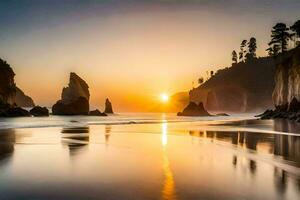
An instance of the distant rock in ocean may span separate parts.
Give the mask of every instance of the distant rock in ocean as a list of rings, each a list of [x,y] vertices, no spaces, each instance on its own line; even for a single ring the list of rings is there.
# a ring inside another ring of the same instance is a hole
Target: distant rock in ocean
[[[27,96],[20,88],[16,87],[16,93],[15,102],[17,106],[24,107],[33,107],[35,106],[34,102],[31,97]]]
[[[62,92],[61,99],[54,104],[52,108],[52,114],[57,115],[88,115],[89,113],[89,99],[90,95],[89,91],[89,87],[86,82],[82,79],[76,74],[72,72],[71,74],[70,72],[70,77],[68,87],[63,88]]]
[[[97,109],[96,110],[90,111],[89,114],[91,116],[107,116],[107,114],[105,113],[103,113]]]
[[[113,114],[112,104],[111,103],[108,98],[107,98],[105,102],[105,109],[104,113],[111,114]]]
[[[187,107],[185,107],[183,111],[178,113],[177,115],[180,116],[211,116],[205,109],[202,102],[201,102],[197,105],[196,103],[192,102],[190,102]]]
[[[49,116],[49,110],[45,107],[36,106],[29,111],[31,115],[36,116]]]

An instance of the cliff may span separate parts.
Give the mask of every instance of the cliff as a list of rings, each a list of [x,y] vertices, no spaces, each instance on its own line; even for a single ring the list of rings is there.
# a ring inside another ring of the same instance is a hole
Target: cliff
[[[72,72],[70,75],[68,87],[63,88],[62,92],[61,99],[54,104],[52,108],[52,114],[57,115],[88,115],[89,111],[89,99],[90,95],[89,91],[89,87],[85,81],[76,74]]]
[[[234,64],[232,67],[217,71],[217,73],[204,83],[198,87],[191,90],[189,94],[190,98],[190,101],[197,103],[203,102],[206,109],[210,111],[244,112],[254,111],[258,111],[272,106],[272,92],[274,87],[275,63],[273,58],[267,57],[256,59],[250,62]]]
[[[14,80],[15,73],[13,71],[9,64],[5,61],[1,59],[0,60],[0,103],[3,104],[8,104],[13,105],[15,102],[16,90],[16,86]]]
[[[275,85],[273,93],[273,100],[275,107],[286,107],[286,109],[290,109],[291,102],[295,97],[295,100],[300,101],[300,46],[290,51],[283,56],[279,58],[278,59],[279,64],[277,65],[275,77]]]
[[[276,59],[277,64],[276,68],[275,79],[275,85],[273,93],[273,100],[275,108],[274,110],[267,110],[262,114],[258,116],[264,119],[281,118],[293,120],[300,122],[300,46],[296,48],[287,52],[283,55],[278,56]]]
[[[16,91],[15,102],[17,105],[17,106],[24,107],[33,107],[35,106],[34,102],[31,97],[27,96],[20,88],[16,87]]]

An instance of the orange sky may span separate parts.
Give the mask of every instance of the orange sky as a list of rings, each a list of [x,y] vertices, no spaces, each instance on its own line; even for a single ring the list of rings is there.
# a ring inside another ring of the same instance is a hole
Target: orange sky
[[[256,16],[251,12],[241,13],[212,6],[184,6],[142,5],[138,4],[118,10],[106,8],[102,10],[83,9],[83,11],[60,16],[56,18],[46,17],[37,22],[35,18],[32,23],[28,20],[23,23],[19,23],[23,19],[16,19],[14,23],[7,23],[4,33],[0,34],[0,56],[10,63],[16,73],[16,79],[17,85],[33,98],[37,104],[51,106],[59,99],[62,88],[67,85],[69,72],[73,71],[86,80],[90,87],[92,108],[96,106],[103,110],[104,101],[108,96],[112,101],[116,111],[148,111],[162,103],[158,101],[158,96],[162,93],[170,94],[181,91],[189,90],[192,86],[192,81],[196,82],[198,77],[203,76],[207,70],[216,70],[230,65],[232,49],[238,50],[240,41],[255,36],[258,41],[258,55],[264,56],[272,25],[279,20],[289,23],[296,20],[297,12],[292,12],[287,16],[279,11],[275,17],[271,12],[266,12],[262,19],[262,11],[257,11]],[[34,16],[26,16],[31,18],[38,17],[43,14],[38,13]]]

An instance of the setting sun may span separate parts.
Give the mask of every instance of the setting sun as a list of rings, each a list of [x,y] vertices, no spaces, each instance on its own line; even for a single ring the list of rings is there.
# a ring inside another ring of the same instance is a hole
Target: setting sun
[[[169,96],[166,94],[164,93],[160,95],[160,100],[165,103],[169,101]]]

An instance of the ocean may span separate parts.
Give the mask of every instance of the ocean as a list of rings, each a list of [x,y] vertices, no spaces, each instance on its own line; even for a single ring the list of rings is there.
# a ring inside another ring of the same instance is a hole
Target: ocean
[[[186,200],[201,199],[208,200],[223,199],[234,200],[247,199],[266,200],[299,199],[300,193],[300,127],[298,123],[285,120],[259,120],[255,118],[253,113],[248,114],[213,117],[178,117],[174,114],[128,113],[122,113],[104,117],[78,116],[62,116],[15,118],[0,118],[0,199],[6,200],[17,199],[97,199],[118,200],[122,199],[135,200],[152,199],[175,200]]]

